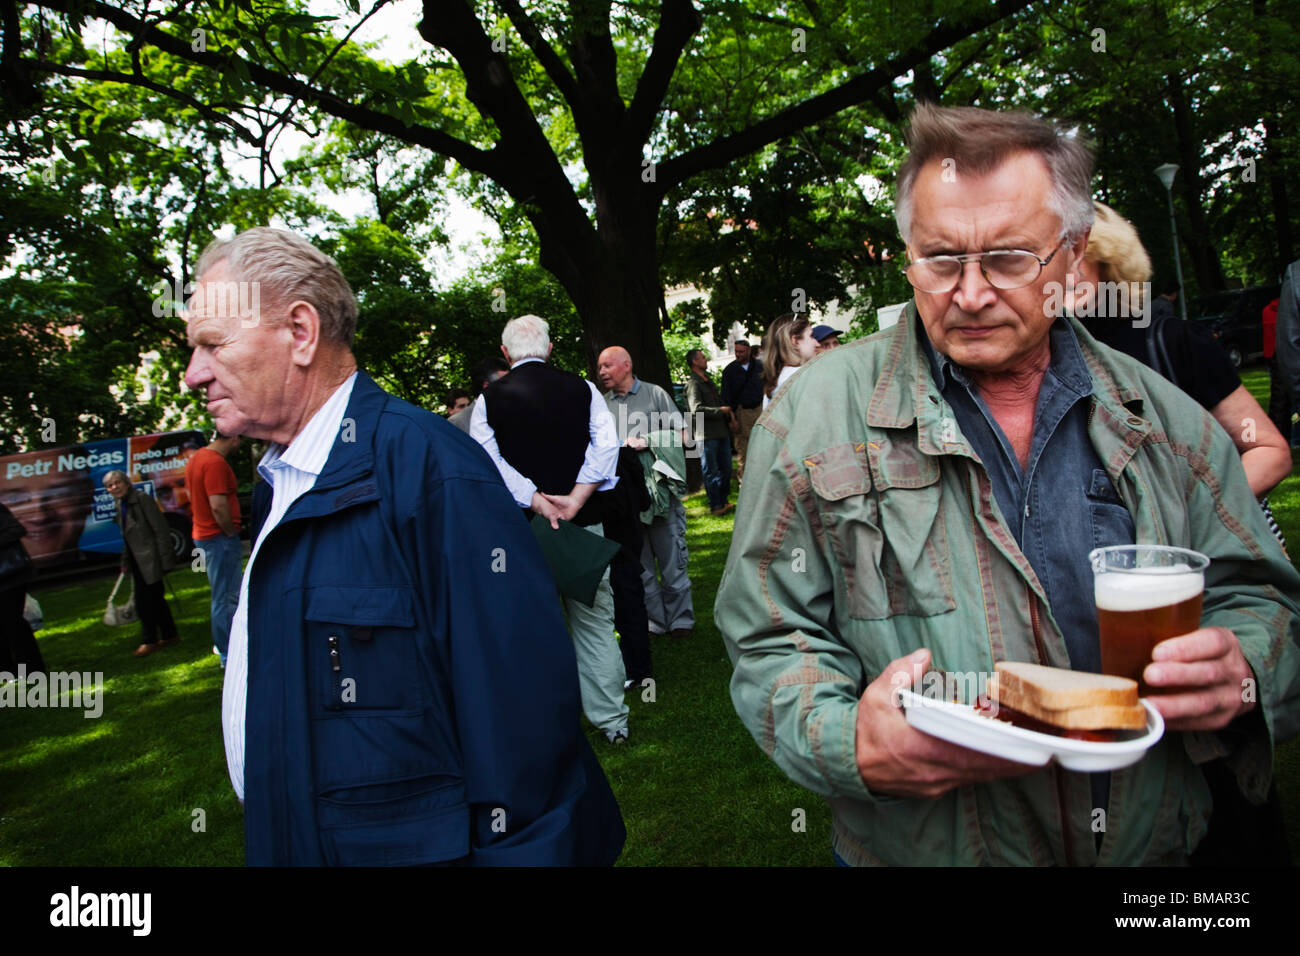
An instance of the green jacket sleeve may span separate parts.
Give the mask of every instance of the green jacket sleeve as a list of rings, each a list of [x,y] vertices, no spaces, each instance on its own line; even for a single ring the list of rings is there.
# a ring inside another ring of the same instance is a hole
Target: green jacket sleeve
[[[885,800],[869,792],[856,765],[856,722],[860,689],[875,675],[864,675],[859,657],[841,640],[833,625],[833,576],[822,550],[826,545],[806,475],[770,429],[771,420],[761,420],[753,430],[730,552],[715,604],[715,618],[735,667],[730,689],[736,711],[759,745],[792,780],[817,793],[868,801]]]
[[[1196,482],[1189,493],[1186,509],[1194,548],[1209,556],[1201,626],[1222,626],[1232,631],[1254,673],[1254,683],[1242,688],[1243,694],[1257,702],[1257,712],[1244,715],[1224,730],[1214,734],[1187,734],[1186,747],[1196,761],[1225,754],[1244,794],[1257,802],[1264,800],[1271,779],[1273,747],[1300,732],[1300,648],[1296,643],[1300,630],[1300,577],[1269,530],[1265,518],[1249,488],[1238,453],[1227,434],[1211,423],[1206,425],[1207,439],[1199,448],[1184,451]]]

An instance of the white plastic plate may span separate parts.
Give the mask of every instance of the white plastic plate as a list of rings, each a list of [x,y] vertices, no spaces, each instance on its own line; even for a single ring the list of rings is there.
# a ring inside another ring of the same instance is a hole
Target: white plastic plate
[[[1163,736],[1164,723],[1160,714],[1147,699],[1140,700],[1147,713],[1147,725],[1144,731],[1120,731],[1116,742],[1097,742],[1073,740],[1016,727],[1006,722],[978,714],[972,706],[928,698],[902,688],[899,692],[907,721],[918,730],[960,746],[1025,764],[1046,765],[1054,759],[1065,769],[1083,772],[1099,772],[1119,769],[1135,763]]]

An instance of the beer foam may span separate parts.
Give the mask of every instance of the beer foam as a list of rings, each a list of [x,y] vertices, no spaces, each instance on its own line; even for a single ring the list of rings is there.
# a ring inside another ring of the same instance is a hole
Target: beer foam
[[[1171,566],[1143,568],[1140,573],[1116,570],[1099,573],[1094,577],[1096,606],[1100,609],[1118,612],[1131,612],[1171,606],[1196,597],[1204,591],[1204,576],[1202,571],[1192,569],[1186,563]]]

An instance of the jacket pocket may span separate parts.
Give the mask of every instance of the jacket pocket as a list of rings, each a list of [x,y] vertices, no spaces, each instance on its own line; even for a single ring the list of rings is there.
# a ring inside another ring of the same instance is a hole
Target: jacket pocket
[[[462,781],[442,775],[331,790],[316,799],[323,855],[328,865],[414,865],[454,861],[467,857],[470,849],[470,815]]]
[[[1131,544],[1135,543],[1135,527],[1132,517],[1105,471],[1101,469],[1094,469],[1089,487],[1086,493],[1092,536],[1092,548]]]
[[[805,459],[821,517],[838,561],[842,566],[851,618],[883,619],[898,615],[932,616],[955,609],[946,526],[940,511],[940,472],[938,463],[908,443],[883,440],[838,444]]]
[[[387,715],[417,713],[424,707],[423,674],[416,643],[414,596],[409,587],[325,587],[310,588],[307,600],[307,661],[312,674],[311,685],[317,698],[313,713],[317,716],[359,716],[371,711]]]

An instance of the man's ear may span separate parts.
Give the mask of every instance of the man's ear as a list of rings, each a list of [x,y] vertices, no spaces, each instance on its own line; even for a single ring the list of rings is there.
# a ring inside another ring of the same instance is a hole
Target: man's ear
[[[292,338],[291,356],[294,364],[304,367],[311,365],[321,341],[321,319],[315,307],[307,302],[299,300],[292,303],[287,312],[287,322]]]
[[[1091,229],[1089,227],[1071,243],[1067,250],[1069,254],[1068,271],[1079,276],[1080,266],[1086,252]]]
[[[503,356],[508,364],[513,364],[509,353],[504,345],[500,345],[500,350]]]
[[[548,343],[547,358],[549,359],[553,349],[553,343]]]

